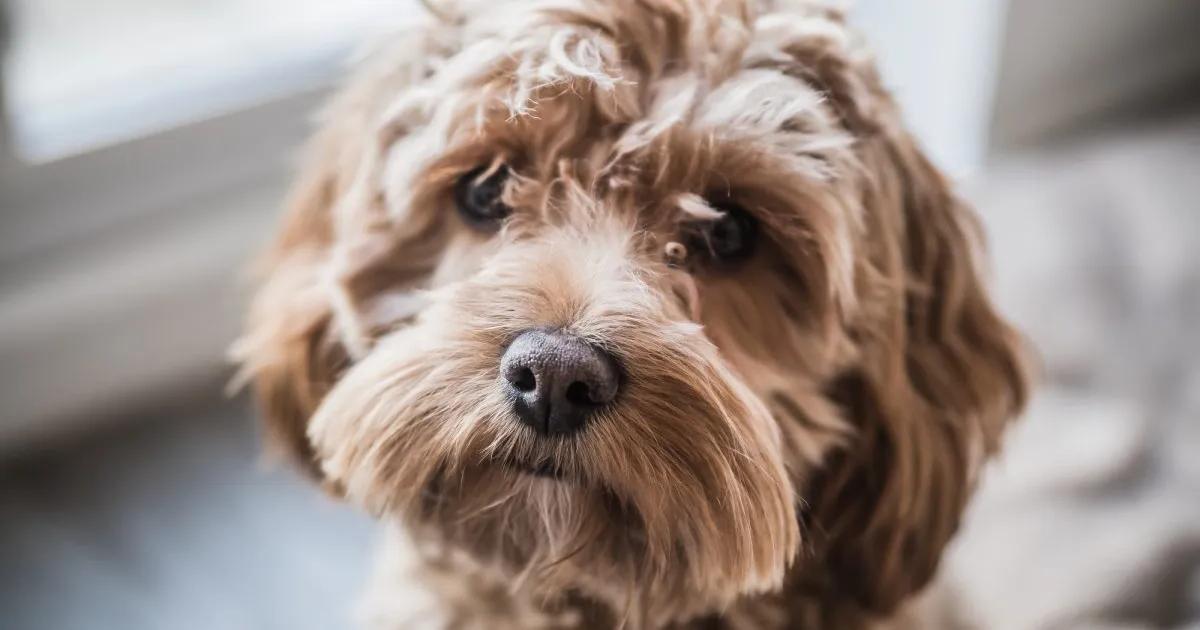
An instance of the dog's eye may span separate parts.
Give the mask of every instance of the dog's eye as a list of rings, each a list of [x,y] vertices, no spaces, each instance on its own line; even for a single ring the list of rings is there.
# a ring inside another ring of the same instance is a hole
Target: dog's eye
[[[702,251],[707,251],[715,262],[726,264],[735,263],[745,259],[753,252],[757,233],[757,224],[751,214],[738,205],[727,203],[713,204],[716,209],[722,212],[722,216],[703,225],[703,229],[693,246]]]
[[[461,215],[467,223],[479,229],[494,230],[511,213],[511,209],[501,199],[509,172],[505,165],[497,168],[479,167],[462,176],[456,183],[454,192],[457,206]]]

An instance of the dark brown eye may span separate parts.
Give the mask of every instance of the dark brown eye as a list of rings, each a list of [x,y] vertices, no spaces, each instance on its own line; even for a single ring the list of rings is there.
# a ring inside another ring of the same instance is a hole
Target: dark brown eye
[[[497,168],[487,167],[479,167],[462,176],[455,184],[454,194],[459,213],[468,224],[482,230],[495,230],[512,211],[502,200],[504,187],[509,175],[508,167],[503,165]]]
[[[699,233],[693,238],[692,249],[708,252],[713,261],[722,264],[730,264],[742,261],[753,253],[758,231],[757,224],[753,216],[742,207],[731,203],[712,204],[723,215],[715,220],[703,223]]]

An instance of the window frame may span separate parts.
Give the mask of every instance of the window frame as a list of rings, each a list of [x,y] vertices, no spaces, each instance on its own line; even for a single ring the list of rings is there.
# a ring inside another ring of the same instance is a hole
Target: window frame
[[[238,331],[247,273],[254,252],[267,238],[278,217],[299,150],[313,128],[312,122],[353,50],[348,42],[344,51],[297,57],[295,68],[261,68],[265,72],[288,72],[302,79],[259,101],[233,106],[224,112],[41,163],[22,160],[15,150],[10,119],[0,105],[0,365],[10,366],[0,384],[5,416],[0,421],[0,454],[16,452],[117,418],[114,413],[137,409],[149,402],[205,388],[214,400],[231,372],[224,353]]]

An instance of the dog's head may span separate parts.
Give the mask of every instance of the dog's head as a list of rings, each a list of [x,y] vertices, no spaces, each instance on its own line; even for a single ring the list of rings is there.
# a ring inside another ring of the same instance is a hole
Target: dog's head
[[[334,489],[377,514],[400,517],[412,531],[510,575],[544,598],[578,594],[657,623],[721,608],[743,594],[779,588],[786,577],[875,611],[887,611],[928,580],[965,504],[975,472],[1025,398],[1016,337],[994,311],[980,283],[976,223],[910,139],[867,58],[835,12],[802,3],[568,1],[489,3],[441,11],[370,58],[332,105],[256,302],[243,352],[258,386],[270,437]]]

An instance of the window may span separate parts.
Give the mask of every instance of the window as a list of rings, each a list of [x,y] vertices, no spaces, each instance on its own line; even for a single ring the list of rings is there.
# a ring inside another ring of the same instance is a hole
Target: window
[[[309,133],[312,114],[356,46],[388,31],[415,12],[416,0],[0,0],[9,22],[7,59],[0,77],[4,106],[0,118],[0,365],[21,365],[0,382],[6,416],[0,423],[0,448],[70,428],[71,420],[97,419],[96,410],[124,405],[202,375],[222,371],[223,352],[238,329],[238,279],[277,216],[298,147]]]
[[[349,49],[382,21],[412,3],[372,0],[9,0],[14,28],[7,73],[7,97],[12,136],[18,154],[38,162],[121,141],[292,93],[329,80],[336,72]]]

